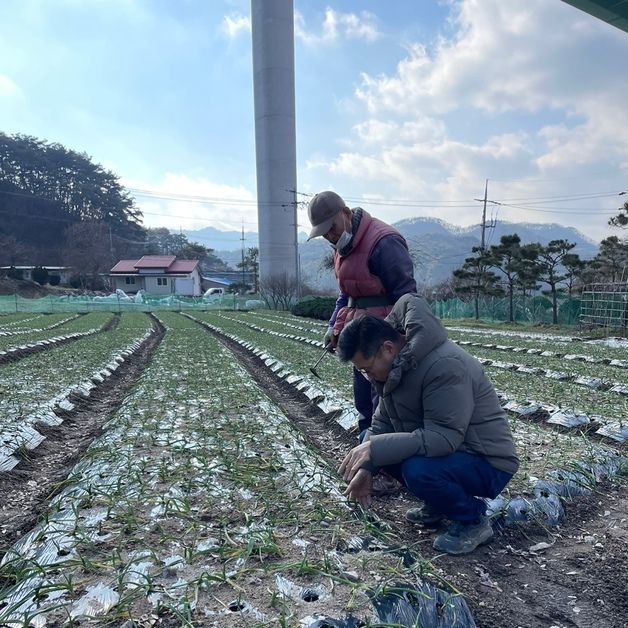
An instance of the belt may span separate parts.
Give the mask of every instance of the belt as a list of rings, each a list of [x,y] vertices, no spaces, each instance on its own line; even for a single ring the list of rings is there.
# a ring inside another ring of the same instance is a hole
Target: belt
[[[363,309],[371,307],[393,305],[394,301],[387,296],[367,296],[363,297],[349,297],[348,302],[348,308],[358,308]]]

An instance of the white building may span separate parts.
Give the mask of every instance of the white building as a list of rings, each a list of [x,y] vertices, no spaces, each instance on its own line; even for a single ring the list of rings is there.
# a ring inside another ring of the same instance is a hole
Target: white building
[[[120,260],[110,271],[109,275],[111,279],[112,289],[120,289],[128,293],[135,293],[143,289],[147,294],[165,295],[175,294],[183,296],[198,296],[202,295],[201,286],[201,278],[198,260],[177,260],[175,256],[144,256],[138,260]]]

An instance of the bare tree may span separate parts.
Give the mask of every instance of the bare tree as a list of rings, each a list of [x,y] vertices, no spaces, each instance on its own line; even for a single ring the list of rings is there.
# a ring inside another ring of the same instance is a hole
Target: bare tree
[[[334,252],[329,250],[324,256],[321,261],[319,265],[319,269],[323,271],[332,270],[332,272],[335,268]]]
[[[260,282],[260,295],[270,309],[277,309],[288,310],[296,299],[298,295],[298,284],[297,280],[294,276],[284,272],[285,273],[276,274],[269,277]]]
[[[71,266],[78,277],[83,288],[98,287],[103,283],[100,274],[109,271],[116,261],[112,255],[109,228],[105,223],[98,221],[84,221],[72,225],[65,230],[65,244],[63,255],[66,265]]]
[[[14,266],[19,264],[28,265],[32,265],[33,261],[34,248],[20,241],[13,236],[9,235],[5,236],[0,236],[0,265],[7,266]]]
[[[437,301],[443,301],[457,297],[456,288],[456,283],[453,277],[450,277],[439,282],[423,286],[420,292],[428,302]]]

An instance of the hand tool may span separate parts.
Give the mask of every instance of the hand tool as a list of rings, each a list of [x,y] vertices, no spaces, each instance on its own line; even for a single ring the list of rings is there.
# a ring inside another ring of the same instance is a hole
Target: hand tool
[[[316,370],[316,369],[325,356],[325,355],[329,353],[333,353],[334,349],[331,344],[326,345],[325,349],[316,362],[310,369],[311,373],[317,377],[317,378],[322,379]]]

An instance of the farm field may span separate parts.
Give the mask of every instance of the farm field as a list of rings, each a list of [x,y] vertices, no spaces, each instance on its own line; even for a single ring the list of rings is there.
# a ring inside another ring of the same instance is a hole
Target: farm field
[[[38,318],[5,327],[0,327],[0,354],[13,353],[43,342],[48,343],[57,342],[61,339],[70,335],[94,333],[114,320],[110,313],[95,313],[84,315],[62,314],[52,314],[45,317]]]
[[[0,490],[7,495],[0,511],[0,626],[277,626],[351,628],[359,626],[621,626],[628,611],[628,593],[616,576],[627,568],[626,428],[628,421],[626,350],[573,340],[508,334],[503,338],[485,329],[450,330],[450,337],[479,358],[502,395],[521,458],[521,470],[491,509],[502,523],[493,543],[466,557],[437,556],[431,546],[434,532],[413,527],[402,519],[406,508],[419,505],[407,492],[377,498],[369,513],[346,503],[336,465],[353,443],[350,367],[326,355],[314,376],[309,369],[321,354],[325,324],[280,312],[173,312],[36,316],[0,315],[0,349],[11,349],[70,333],[94,332],[0,365]],[[80,437],[80,444],[70,453],[64,442]]]

